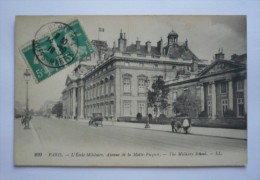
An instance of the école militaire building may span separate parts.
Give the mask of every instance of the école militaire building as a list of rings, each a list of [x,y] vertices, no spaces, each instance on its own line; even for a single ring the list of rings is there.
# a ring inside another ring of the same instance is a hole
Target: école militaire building
[[[161,37],[155,46],[149,40],[142,44],[138,38],[135,43],[128,45],[125,34],[121,31],[117,42],[114,42],[113,47],[108,47],[106,41],[96,40],[92,40],[92,44],[96,52],[81,62],[67,77],[66,82],[66,88],[62,91],[63,111],[63,118],[73,118],[86,119],[92,116],[92,113],[102,113],[103,117],[108,120],[115,120],[120,117],[136,117],[137,113],[141,113],[144,117],[149,113],[153,113],[151,109],[147,108],[147,92],[158,76],[162,76],[166,82],[174,79],[187,72],[203,72],[207,69],[208,61],[199,59],[190,49],[187,40],[184,42],[178,42],[179,35],[172,30],[168,35],[166,42]],[[214,93],[214,89],[211,91]]]

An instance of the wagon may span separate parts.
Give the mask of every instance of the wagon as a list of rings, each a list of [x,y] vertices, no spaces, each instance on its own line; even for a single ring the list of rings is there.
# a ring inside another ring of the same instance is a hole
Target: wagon
[[[96,126],[100,126],[98,125],[103,126],[102,122],[103,120],[102,113],[93,113],[93,114],[89,122],[89,126],[93,125]]]
[[[191,119],[187,117],[175,117],[174,119],[173,117],[171,124],[172,128],[172,132],[175,133],[183,133],[187,134],[191,132],[191,127],[192,129],[191,123]]]

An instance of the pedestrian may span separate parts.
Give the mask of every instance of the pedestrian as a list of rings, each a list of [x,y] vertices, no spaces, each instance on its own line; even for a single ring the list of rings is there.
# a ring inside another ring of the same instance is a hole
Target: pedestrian
[[[183,126],[182,124],[184,132],[187,134],[188,132],[188,130],[190,126],[190,121],[188,117],[185,117],[185,118],[183,122]]]
[[[175,124],[176,122],[174,118],[172,116],[172,120],[171,124],[172,128],[172,132],[177,132],[176,129]]]

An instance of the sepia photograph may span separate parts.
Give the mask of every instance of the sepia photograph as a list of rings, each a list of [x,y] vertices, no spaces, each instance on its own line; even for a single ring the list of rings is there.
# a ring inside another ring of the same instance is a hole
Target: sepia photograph
[[[243,15],[89,15],[63,16],[16,16],[15,22],[14,113],[14,166],[76,166],[99,167],[179,167],[202,166],[247,166],[247,96],[247,16]]]

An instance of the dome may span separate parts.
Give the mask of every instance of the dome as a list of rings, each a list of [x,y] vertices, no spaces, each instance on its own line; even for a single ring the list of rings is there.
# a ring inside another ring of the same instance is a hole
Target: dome
[[[167,35],[170,36],[178,36],[178,34],[173,30]]]

